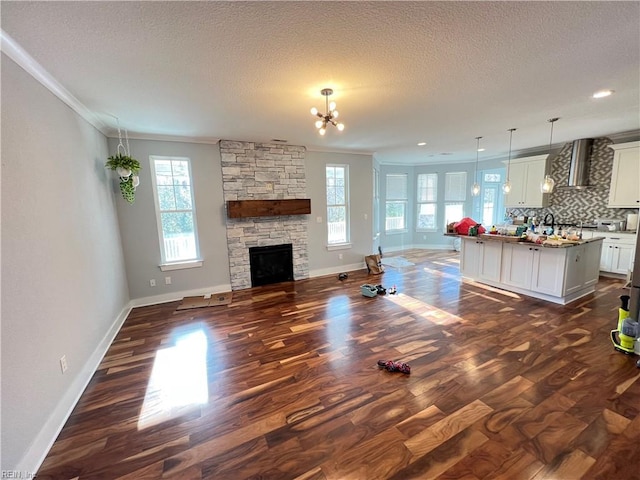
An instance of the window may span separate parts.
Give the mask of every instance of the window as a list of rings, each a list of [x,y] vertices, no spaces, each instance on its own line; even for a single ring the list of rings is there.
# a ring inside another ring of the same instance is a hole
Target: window
[[[452,222],[458,221],[464,218],[464,202],[466,201],[467,183],[467,172],[449,172],[445,174],[445,190],[444,194],[445,198],[445,232],[446,230],[446,225]]]
[[[189,158],[150,156],[151,163],[152,179],[161,252],[161,261],[163,265],[198,261],[199,253],[194,198],[190,162]]]
[[[504,195],[501,194],[501,185],[504,180],[505,168],[494,169],[481,171],[481,191],[479,196],[473,198],[473,218],[478,219],[486,227],[498,224],[502,222],[504,209],[503,203]]]
[[[379,171],[374,168],[373,173],[373,224],[374,228],[373,229],[376,236],[380,234],[380,212],[379,179]]]
[[[349,241],[349,213],[348,180],[348,165],[326,165],[326,172],[327,219],[327,237],[329,245],[347,244]]]
[[[406,214],[408,197],[407,188],[407,174],[388,174],[386,177],[386,194],[385,217],[385,232],[402,231],[406,231]]]
[[[417,179],[417,216],[416,231],[431,231],[436,230],[437,192],[437,174],[418,174]]]

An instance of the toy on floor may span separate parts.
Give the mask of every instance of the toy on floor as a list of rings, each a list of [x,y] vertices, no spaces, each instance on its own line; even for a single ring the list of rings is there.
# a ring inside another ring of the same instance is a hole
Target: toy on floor
[[[408,374],[410,374],[410,367],[408,364],[401,362],[396,362],[391,360],[387,361],[382,360],[378,360],[377,365],[380,367],[385,369],[390,372],[398,372]]]

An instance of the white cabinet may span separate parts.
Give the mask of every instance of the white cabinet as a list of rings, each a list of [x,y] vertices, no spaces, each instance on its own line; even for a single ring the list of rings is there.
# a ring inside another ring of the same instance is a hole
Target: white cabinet
[[[616,273],[626,275],[632,267],[635,255],[635,251],[636,235],[631,233],[613,232],[603,232],[597,231],[592,233],[593,237],[602,237],[604,238],[599,265],[599,269],[604,272]]]
[[[464,243],[464,247],[461,252],[461,271],[463,275],[471,278],[500,281],[500,268],[502,253],[502,243],[498,241],[486,241],[482,240],[477,237],[462,237]]]
[[[541,193],[540,188],[540,182],[544,179],[545,175],[548,171],[547,154],[513,160],[509,169],[509,179],[512,185],[512,189],[510,193],[505,195],[504,205],[508,208],[529,207],[544,207],[548,205],[549,201],[548,199],[549,195]]]
[[[567,249],[567,256],[565,268],[565,282],[562,294],[567,295],[573,293],[587,286],[591,286],[597,283],[599,276],[599,268],[602,242],[592,242],[580,246]]]
[[[631,142],[627,143],[609,145],[609,148],[615,149],[611,181],[608,207],[623,208],[636,208],[640,207],[640,142]]]
[[[535,245],[513,244],[505,244],[503,248],[502,267],[502,282],[508,285],[544,294],[555,296],[562,296],[566,254],[565,249],[544,247]]]
[[[617,235],[607,235],[603,243],[603,249],[600,262],[600,270],[607,272],[622,274],[626,275],[631,267],[635,256],[635,236],[630,234],[619,234]]]

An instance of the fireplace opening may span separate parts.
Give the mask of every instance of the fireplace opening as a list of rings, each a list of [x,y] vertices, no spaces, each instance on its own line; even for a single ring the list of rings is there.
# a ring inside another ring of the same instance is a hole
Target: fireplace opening
[[[283,245],[253,247],[249,248],[250,262],[251,283],[253,287],[293,280],[293,263],[292,244],[281,244]]]

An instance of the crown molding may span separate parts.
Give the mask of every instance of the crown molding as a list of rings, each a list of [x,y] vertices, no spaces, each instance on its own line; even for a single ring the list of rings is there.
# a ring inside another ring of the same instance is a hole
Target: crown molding
[[[175,142],[199,144],[209,144],[214,145],[219,143],[220,139],[212,137],[198,137],[182,136],[158,134],[152,134],[133,132],[127,132],[128,138],[131,140],[147,140],[156,141]],[[110,129],[105,135],[109,138],[118,138],[118,134],[117,130]]]
[[[74,96],[63,86],[45,69],[18,44],[12,37],[7,34],[4,30],[0,29],[0,50],[35,79],[89,123],[102,133],[107,135],[107,126],[90,110],[79,100]]]
[[[310,152],[325,153],[347,154],[356,155],[373,156],[375,152],[356,150],[340,149],[319,147],[315,146],[305,146],[306,150]]]

